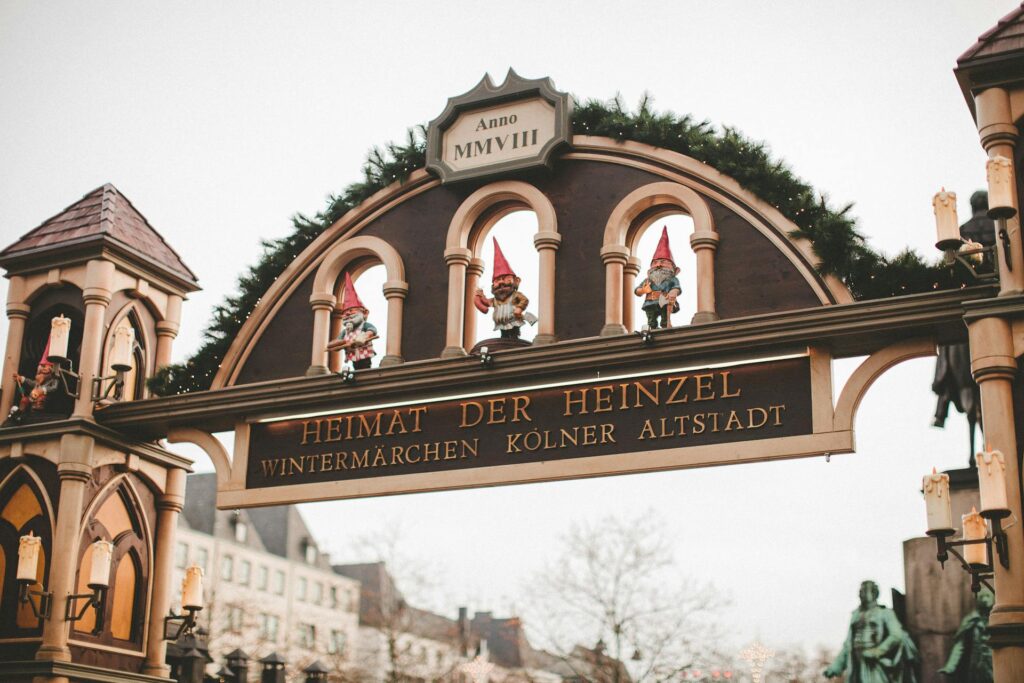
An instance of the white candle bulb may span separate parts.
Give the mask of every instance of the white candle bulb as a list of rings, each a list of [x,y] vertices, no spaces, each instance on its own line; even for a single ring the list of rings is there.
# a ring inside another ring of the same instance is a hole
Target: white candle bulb
[[[202,580],[203,572],[202,568],[197,565],[192,565],[186,569],[184,578],[182,584],[182,608],[186,610],[190,608],[195,609],[202,609],[203,605],[203,589]]]
[[[949,476],[944,473],[938,473],[933,469],[932,473],[924,477],[922,487],[927,509],[927,528],[929,532],[936,531],[953,531],[949,483]]]
[[[30,533],[29,535],[20,537],[18,553],[17,581],[29,581],[33,583],[37,582],[39,558],[42,545],[40,537],[35,536]]]
[[[488,352],[488,347],[486,346],[482,346],[480,349],[481,356],[482,355],[486,355]]]
[[[1005,457],[1000,450],[977,453],[976,458],[978,473],[982,513],[993,513],[993,516],[1007,516],[1009,512],[1007,501],[1007,494],[1005,472]]]
[[[936,246],[942,249],[954,247],[958,247],[961,239],[956,204],[956,193],[948,192],[943,188],[940,192],[935,194],[933,198],[933,207],[935,216],[938,242]]]
[[[92,550],[91,563],[88,585],[107,587],[109,583],[110,570],[113,551],[113,545],[109,542],[102,540],[97,540],[91,546]]]
[[[115,328],[111,352],[110,363],[110,367],[116,370],[126,371],[131,369],[134,343],[134,329],[128,326]]]
[[[971,512],[962,516],[963,534],[963,539],[971,541],[986,539],[987,534],[987,527],[984,520],[973,506]],[[988,564],[985,544],[980,544],[963,545],[963,555],[966,562],[972,565],[983,565]]]
[[[1009,218],[1016,214],[1013,197],[1015,190],[1013,179],[1013,165],[1009,158],[1002,156],[994,156],[986,164],[988,187],[989,216],[993,218]]]
[[[63,359],[68,358],[68,351],[71,323],[70,319],[60,315],[60,316],[52,318],[48,353],[49,357]]]

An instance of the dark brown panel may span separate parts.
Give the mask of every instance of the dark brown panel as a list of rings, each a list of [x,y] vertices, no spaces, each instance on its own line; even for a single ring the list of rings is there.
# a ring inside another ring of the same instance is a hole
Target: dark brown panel
[[[278,311],[252,349],[238,376],[236,384],[244,384],[278,378],[303,376],[310,364],[312,341],[313,314],[309,301],[315,275],[314,271],[301,283]]]

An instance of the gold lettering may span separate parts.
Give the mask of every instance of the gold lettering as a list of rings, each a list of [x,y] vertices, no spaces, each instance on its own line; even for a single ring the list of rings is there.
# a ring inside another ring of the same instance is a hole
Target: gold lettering
[[[649,398],[655,406],[660,405],[660,388],[661,378],[653,381],[654,393],[648,391],[646,387],[639,381],[633,383],[635,390],[635,401],[634,408],[639,408],[643,407],[640,397],[641,392]]]
[[[393,446],[391,450],[392,451],[391,458],[391,465],[404,464],[402,458],[402,454],[405,449],[401,446]]]
[[[439,441],[431,443],[425,444],[424,451],[424,462],[429,462],[432,455],[435,462],[440,459],[439,455],[440,447]]]
[[[748,429],[757,429],[762,427],[768,422],[768,413],[765,409],[758,407],[748,409]],[[754,417],[755,411],[759,411],[762,418],[759,423],[755,424]]]
[[[712,428],[712,433],[720,432],[719,425],[719,417],[720,413],[716,412],[712,413],[707,413],[706,416],[711,418]]]
[[[560,428],[561,436],[561,447],[565,447],[567,441],[571,441],[572,445],[576,446],[578,442],[578,426],[572,428],[571,436],[569,431],[564,428]]]
[[[365,449],[362,453],[361,459],[358,451],[352,451],[352,468],[364,468],[369,466],[369,449]]]
[[[627,397],[627,389],[629,385],[626,383],[622,383],[618,385],[621,389],[621,397],[620,410],[625,410],[629,409]]]
[[[320,465],[319,470],[322,472],[327,471],[331,471],[333,468],[332,457],[331,453],[320,454]]]
[[[475,426],[483,420],[484,412],[482,404],[474,401],[464,402],[461,404],[462,412],[462,418],[460,424],[460,428],[466,428]],[[476,409],[477,413],[476,419],[470,422],[468,416],[468,410],[470,406]]]
[[[271,460],[264,460],[260,462],[261,466],[264,479],[275,475],[277,468],[282,462],[278,459],[273,459]]]
[[[358,437],[356,438],[363,438],[369,436],[375,436],[379,437],[381,434],[380,424],[381,420],[381,414],[377,412],[372,422],[368,421],[365,415],[359,415],[360,426]]]
[[[696,435],[704,433],[706,429],[705,421],[704,419],[705,415],[701,413],[697,413],[692,416],[692,425],[693,423],[692,433]]]
[[[617,443],[613,435],[614,431],[614,424],[608,423],[604,423],[600,425],[601,429],[601,434],[600,441],[602,444],[610,442],[613,443]]]
[[[783,404],[781,405],[770,405],[768,410],[773,412],[775,419],[773,426],[781,426],[781,411],[787,407]]]
[[[348,453],[346,451],[343,451],[335,453],[335,469],[348,469],[347,462]]]
[[[398,425],[400,429],[399,434],[406,434],[407,432],[400,410],[394,410],[392,419],[388,428],[387,433],[388,436],[395,434],[395,426]]]
[[[488,402],[489,414],[487,424],[500,424],[506,421],[504,414],[505,398],[500,398],[498,399],[489,399]]]
[[[740,430],[744,429],[740,420],[735,410],[730,412],[724,431],[730,431],[734,429]]]
[[[583,444],[584,446],[596,444],[596,425],[585,425],[583,428]]]
[[[296,472],[296,470],[300,473],[304,473],[304,461],[302,457],[296,458],[289,457],[288,462],[291,476]]]
[[[667,379],[668,383],[676,382],[666,405],[671,405],[679,403],[688,403],[688,395],[684,394],[682,398],[676,399],[677,396],[684,386],[689,376],[687,375],[683,375],[679,377],[671,377]]]
[[[465,458],[468,451],[474,458],[478,456],[478,443],[479,439],[475,438],[474,437],[472,447],[466,440],[461,440],[462,451],[461,458]]]
[[[696,383],[696,392],[695,401],[700,401],[713,400],[716,396],[714,392],[712,383],[714,378],[714,373],[706,373],[702,374],[694,375],[694,379]]]
[[[445,460],[457,458],[456,449],[457,442],[452,440],[446,440],[444,443],[445,449],[445,453],[444,458]]]
[[[409,409],[410,414],[414,417],[414,425],[412,432],[414,433],[422,431],[420,423],[421,416],[427,412],[428,408],[429,407],[424,406],[420,407]]]
[[[341,418],[336,417],[334,418],[330,418],[326,420],[327,425],[326,434],[324,441],[327,442],[335,442],[341,440]]]
[[[728,398],[739,397],[741,394],[741,389],[737,389],[734,393],[729,394],[729,379],[732,371],[722,371],[722,389],[721,398]]]
[[[382,466],[386,466],[387,462],[382,448],[378,446],[375,452],[374,459],[371,466],[374,467]],[[378,416],[379,419],[379,413]]]
[[[405,458],[408,463],[413,464],[419,462],[420,457],[418,454],[414,460],[412,454],[415,448],[417,452],[421,449],[419,444],[412,444],[406,448],[405,453]]]
[[[594,413],[607,412],[612,410],[612,406],[611,393],[613,389],[612,385],[594,387],[595,397],[595,404]]]
[[[540,448],[541,444],[541,436],[538,430],[534,430],[526,433],[523,437],[523,446],[529,451],[534,451]],[[530,437],[535,437],[534,445],[530,446]]]
[[[529,396],[518,396],[513,398],[513,416],[510,422],[517,422],[521,419],[528,421],[532,421],[528,414],[526,409],[530,406],[531,400]]]
[[[303,435],[300,444],[303,445],[309,443],[309,438],[311,434],[310,429],[310,423],[314,423],[315,427],[312,433],[316,440],[312,443],[321,443],[320,432],[320,428],[321,420],[317,419],[315,420],[307,420],[303,421]]]
[[[521,448],[518,447],[518,442],[522,435],[521,433],[516,433],[512,434],[507,434],[507,444],[506,453],[521,452]]]
[[[588,389],[584,388],[584,389],[579,390],[580,395],[579,399],[573,399],[572,394],[577,390],[567,390],[564,392],[565,396],[565,411],[562,416],[568,416],[572,415],[572,404],[579,404],[580,408],[578,414],[582,415],[587,414],[586,401],[586,394]]]
[[[653,428],[652,423],[650,419],[644,421],[644,425],[638,438],[638,440],[643,440],[647,438],[657,438]]]

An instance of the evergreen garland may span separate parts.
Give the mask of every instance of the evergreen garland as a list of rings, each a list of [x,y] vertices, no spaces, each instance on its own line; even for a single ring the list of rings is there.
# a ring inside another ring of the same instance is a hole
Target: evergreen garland
[[[690,116],[652,110],[650,97],[644,96],[636,112],[629,111],[618,97],[609,102],[590,100],[574,109],[572,127],[574,133],[635,141],[685,154],[713,167],[776,208],[798,226],[791,236],[809,240],[820,261],[819,272],[837,276],[858,299],[871,299],[964,286],[963,273],[929,263],[914,251],[906,250],[890,258],[871,249],[856,228],[855,219],[849,215],[852,205],[833,210],[825,197],[795,175],[781,160],[773,160],[765,143],[749,140],[732,127],[716,130],[708,121],[695,122]],[[291,234],[281,239],[262,242],[263,251],[258,263],[239,278],[238,291],[216,307],[200,348],[186,363],[167,366],[149,381],[150,390],[161,396],[208,389],[234,337],[275,280],[300,253],[329,226],[373,194],[397,181],[402,182],[415,170],[425,166],[425,126],[411,129],[404,144],[389,143],[383,150],[374,147],[362,169],[363,179],[350,185],[339,195],[331,195],[324,210],[311,217],[296,213]]]

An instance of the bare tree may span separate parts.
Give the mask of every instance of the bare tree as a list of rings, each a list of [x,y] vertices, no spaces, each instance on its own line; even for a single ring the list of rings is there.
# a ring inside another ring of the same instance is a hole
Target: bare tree
[[[632,519],[605,518],[597,522],[574,524],[565,535],[563,553],[531,581],[528,591],[536,634],[582,679],[599,683],[659,682],[677,679],[679,675],[713,655],[717,626],[715,611],[726,603],[711,586],[679,576],[662,521],[649,511]],[[586,647],[579,647],[580,637],[591,639]]]

